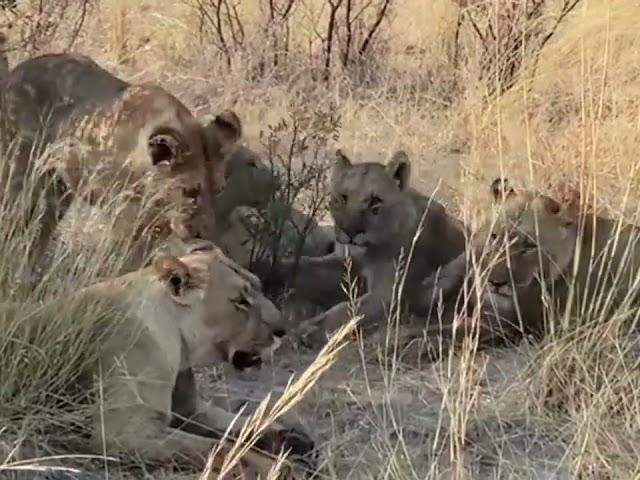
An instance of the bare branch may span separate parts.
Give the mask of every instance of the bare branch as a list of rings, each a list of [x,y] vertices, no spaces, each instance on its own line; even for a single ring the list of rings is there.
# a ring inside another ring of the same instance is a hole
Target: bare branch
[[[385,0],[378,14],[374,23],[371,27],[368,33],[358,51],[358,54],[361,58],[365,54],[371,44],[374,37],[386,15],[386,14],[392,0]]]

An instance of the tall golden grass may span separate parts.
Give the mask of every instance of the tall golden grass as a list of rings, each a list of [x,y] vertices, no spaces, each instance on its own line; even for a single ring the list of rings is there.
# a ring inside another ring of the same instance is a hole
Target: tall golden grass
[[[489,181],[502,173],[521,185],[553,192],[566,184],[579,190],[583,201],[598,210],[637,222],[640,109],[639,94],[640,8],[632,2],[583,0],[541,52],[534,71],[526,67],[516,85],[503,95],[487,98],[473,70],[480,47],[468,27],[460,33],[464,57],[457,66],[451,62],[451,51],[459,10],[447,0],[397,2],[384,28],[374,83],[360,85],[349,72],[337,71],[331,84],[311,81],[308,55],[299,53],[289,65],[289,75],[253,79],[246,75],[253,56],[262,54],[255,43],[232,69],[226,69],[211,46],[200,42],[195,11],[188,2],[167,3],[149,0],[136,3],[106,2],[97,6],[74,49],[92,56],[113,71],[133,81],[159,81],[197,111],[231,106],[242,115],[249,143],[258,144],[258,133],[293,107],[333,104],[342,117],[341,145],[367,159],[387,159],[393,149],[404,147],[415,163],[413,182],[428,193],[441,179],[443,188],[439,192],[471,226],[481,222],[487,209]],[[637,312],[629,304],[604,322],[570,331],[561,330],[537,347],[520,346],[512,357],[500,352],[489,358],[473,355],[453,356],[436,365],[417,370],[376,360],[364,346],[356,352],[348,348],[341,368],[314,398],[301,400],[321,441],[326,478],[575,478],[638,478],[640,474],[638,347],[624,333],[624,318]],[[321,0],[308,0],[297,12],[290,26],[294,43],[305,53],[310,42],[317,46],[314,29],[325,20]],[[258,0],[242,2],[248,38],[260,38],[261,14]],[[4,246],[3,272],[19,271],[20,252],[28,238]],[[1,378],[26,377],[11,355],[0,356]],[[12,298],[15,281],[2,279],[2,298]],[[56,292],[68,287],[67,272],[56,277]],[[408,441],[407,431],[422,432],[429,440]],[[368,429],[353,426],[354,408]],[[557,2],[550,2],[545,15],[553,15]],[[542,460],[530,460],[538,447]],[[57,339],[63,332],[53,328],[50,334]],[[11,54],[14,62],[20,58],[20,51]],[[53,374],[40,365],[37,372]],[[90,271],[81,283],[93,278]]]

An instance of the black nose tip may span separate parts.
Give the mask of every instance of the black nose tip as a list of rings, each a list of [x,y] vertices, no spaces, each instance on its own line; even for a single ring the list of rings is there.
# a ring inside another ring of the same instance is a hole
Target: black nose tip
[[[283,337],[286,333],[284,329],[277,329],[272,332],[274,336],[279,337],[279,338]]]
[[[365,233],[364,229],[360,227],[355,228],[344,231],[349,239],[350,242],[353,242],[356,238],[357,236]]]

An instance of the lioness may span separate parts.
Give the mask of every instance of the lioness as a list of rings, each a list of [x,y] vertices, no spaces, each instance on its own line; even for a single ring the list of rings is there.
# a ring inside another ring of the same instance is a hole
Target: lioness
[[[96,452],[109,454],[136,454],[150,462],[186,461],[201,469],[212,448],[217,445],[226,430],[230,428],[230,438],[221,450],[227,453],[246,418],[242,416],[234,422],[235,415],[203,402],[198,397],[191,368],[229,361],[238,369],[259,364],[263,356],[273,350],[284,333],[282,313],[261,293],[258,279],[228,259],[211,242],[200,242],[189,248],[183,257],[158,256],[149,267],[87,287],[71,295],[48,302],[26,315],[27,322],[19,322],[17,326],[31,332],[63,312],[90,318],[95,337],[100,339],[97,361],[88,377],[101,380],[101,393],[93,421],[93,448]],[[313,442],[303,433],[278,424],[270,426],[255,445],[276,454],[282,448],[291,449],[293,454],[308,454],[313,448]],[[247,462],[263,476],[270,466],[267,456],[249,452]],[[86,310],[96,313],[88,317]]]
[[[534,191],[516,191],[505,178],[492,181],[491,189],[496,206],[493,218],[480,229],[474,242],[476,250],[485,244],[485,254],[480,262],[486,270],[487,294],[503,301],[503,306],[512,298],[513,308],[506,316],[510,320],[487,326],[504,337],[519,338],[526,333],[538,338],[546,333],[548,327],[544,322],[545,305],[552,306],[557,316],[565,314],[601,318],[622,303],[635,304],[638,298],[637,287],[640,264],[640,228],[592,213],[580,211],[572,200],[560,201]],[[459,289],[467,272],[469,263],[460,257],[442,269],[441,279],[436,282],[445,297],[449,297]],[[430,292],[434,282],[430,279],[422,285],[426,292]],[[544,298],[550,294],[550,301]]]
[[[389,306],[396,277],[397,263],[401,250],[408,254],[418,227],[424,214],[423,229],[417,238],[407,273],[404,297],[409,310],[418,291],[413,287],[438,267],[449,262],[465,249],[464,226],[447,214],[442,204],[411,189],[409,185],[411,165],[406,152],[397,151],[386,165],[374,162],[354,164],[338,149],[331,179],[330,212],[335,221],[336,238],[341,243],[354,246],[358,253],[354,258],[358,271],[366,280],[367,293],[359,297],[359,313],[365,315],[360,327],[380,326],[385,317],[385,308]],[[300,267],[300,276],[305,278],[304,284],[338,288],[343,279],[344,263],[342,256],[332,255],[315,259],[304,259]],[[304,323],[303,329],[309,330],[320,324],[326,329],[333,329],[347,320],[349,309],[348,302],[342,302]]]
[[[269,165],[257,152],[243,145],[238,144],[228,153],[225,159],[226,164],[225,177],[228,188],[220,194],[216,200],[214,210],[217,224],[224,224],[232,211],[239,206],[245,206],[257,208],[265,206],[275,193],[281,186],[281,181],[274,166]],[[221,228],[217,230],[225,230]]]
[[[635,304],[637,300],[638,271],[640,267],[640,227],[604,217],[595,213],[580,210],[572,198],[559,201],[534,191],[516,191],[506,179],[501,181],[505,199],[498,209],[495,224],[487,230],[491,236],[508,240],[507,254],[491,270],[488,281],[497,289],[507,284],[510,276],[517,279],[515,291],[518,297],[538,288],[542,304],[542,293],[551,294],[555,305],[562,310],[568,306],[567,301],[572,298],[570,315],[599,317],[622,303]],[[528,325],[540,320],[529,316],[522,321]]]
[[[472,237],[471,248],[427,277],[420,285],[413,305],[410,325],[399,333],[398,342],[401,350],[411,343],[410,355],[417,354],[422,360],[426,355],[433,361],[447,354],[452,347],[458,347],[467,339],[472,338],[479,350],[488,347],[516,343],[526,335],[538,335],[539,322],[522,323],[519,317],[520,309],[525,308],[530,317],[542,319],[540,292],[534,293],[532,288],[514,295],[514,289],[538,267],[531,259],[519,264],[518,270],[513,276],[513,285],[509,281],[497,286],[487,281],[492,273],[491,268],[499,261],[501,253],[493,243],[483,245],[480,234]]]
[[[86,56],[74,54],[47,54],[21,62],[8,74],[0,95],[0,136],[4,166],[2,173],[9,197],[14,203],[27,202],[27,221],[33,220],[40,197],[44,199],[44,211],[40,217],[38,232],[29,253],[32,263],[42,255],[49,239],[76,194],[92,204],[108,203],[116,190],[126,190],[126,206],[116,225],[117,235],[133,239],[138,251],[128,265],[131,270],[142,264],[153,247],[173,232],[183,239],[192,238],[213,239],[213,197],[224,188],[224,157],[241,134],[240,122],[234,112],[225,112],[203,127],[179,100],[158,86],[130,84],[112,75]],[[142,207],[144,197],[151,199]]]

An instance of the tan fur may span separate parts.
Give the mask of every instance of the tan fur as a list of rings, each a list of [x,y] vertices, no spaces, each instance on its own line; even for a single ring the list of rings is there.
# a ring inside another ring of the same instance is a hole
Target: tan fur
[[[397,151],[386,165],[373,162],[354,164],[339,150],[332,176],[330,210],[335,222],[336,237],[339,242],[355,247],[355,271],[366,279],[366,293],[359,297],[359,313],[364,315],[361,326],[371,328],[379,327],[384,321],[396,276],[396,266],[401,251],[408,253],[420,222],[425,211],[424,229],[417,239],[408,272],[403,297],[410,312],[414,300],[419,293],[412,288],[438,267],[455,258],[464,248],[464,232],[459,223],[447,214],[443,205],[409,188],[411,165],[406,153]],[[344,275],[344,259],[335,253],[322,259],[304,260],[300,268],[300,284],[331,286],[339,291]],[[317,324],[327,329],[333,329],[348,320],[349,305],[343,301],[320,315],[305,322],[304,329],[313,330]]]
[[[224,227],[220,229],[216,242],[228,256],[246,268],[250,266],[252,260],[258,257],[268,262],[272,257],[268,240],[261,242],[259,233],[260,219],[260,214],[256,208],[241,206],[235,208],[225,220]],[[310,257],[315,257],[329,254],[334,247],[335,241],[332,228],[324,228],[296,209],[292,209],[283,227],[283,232],[279,254],[286,257],[290,257],[295,254],[294,250],[307,222],[311,222],[308,232],[304,239],[301,254]]]
[[[434,272],[422,282],[417,290],[420,294],[415,301],[410,324],[399,333],[398,344],[401,360],[418,357],[419,361],[439,359],[447,355],[452,348],[458,348],[466,340],[472,340],[479,350],[492,346],[499,346],[520,340],[524,334],[534,333],[532,329],[522,328],[518,315],[518,307],[511,292],[503,290],[499,291],[487,286],[487,276],[494,261],[495,257],[472,243],[472,252],[463,252],[455,259]],[[523,299],[524,307],[533,312],[528,293]],[[532,265],[526,264],[527,272],[531,269]]]
[[[533,191],[517,191],[502,179],[496,179],[490,187],[497,206],[492,217],[473,237],[473,258],[463,255],[443,268],[437,280],[434,276],[421,284],[427,298],[436,290],[450,303],[457,295],[472,264],[483,278],[479,287],[481,302],[497,305],[498,318],[485,319],[481,334],[499,341],[517,340],[524,335],[532,335],[538,338],[546,333],[548,326],[544,322],[545,304],[555,310],[552,317],[563,315],[567,308],[570,316],[595,319],[604,318],[622,302],[637,303],[637,287],[633,286],[640,268],[640,228],[591,213],[582,212],[577,208],[574,198],[558,201],[546,195]],[[571,306],[568,304],[570,284],[574,287]],[[477,302],[471,294],[470,303]]]
[[[283,332],[282,313],[261,293],[258,279],[224,256],[218,248],[207,242],[201,242],[180,258],[171,256],[158,257],[150,267],[88,287],[67,297],[45,304],[29,317],[31,322],[42,322],[74,303],[83,308],[98,304],[103,318],[94,328],[109,331],[103,338],[98,363],[90,378],[102,378],[102,404],[95,409],[93,449],[101,454],[104,438],[107,455],[122,453],[140,455],[144,460],[156,462],[186,461],[201,469],[212,448],[219,444],[225,430],[230,427],[230,438],[222,446],[222,455],[233,447],[233,440],[246,419],[206,403],[198,397],[191,368],[231,361],[237,366],[239,353],[244,361],[271,354]],[[302,433],[278,424],[269,427],[256,445],[277,454],[281,447],[292,448],[294,453],[307,453],[314,444]],[[264,475],[273,461],[265,454],[252,450],[245,459],[245,467]]]
[[[9,64],[7,56],[7,52],[3,49],[6,49],[6,36],[2,33],[0,33],[0,50],[3,50],[0,54],[0,86],[7,75],[9,71]]]
[[[544,289],[552,294],[556,307],[562,311],[567,305],[569,285],[573,285],[575,290],[570,315],[601,317],[624,301],[634,305],[637,301],[637,278],[640,265],[640,228],[635,225],[618,221],[590,212],[581,211],[571,197],[559,201],[534,191],[518,191],[506,186],[504,201],[498,205],[495,224],[485,229],[498,239],[510,241],[507,253],[491,270],[488,281],[493,289],[509,291],[510,286],[509,276],[514,277],[516,283],[513,289],[518,297],[533,289],[540,289],[540,278]],[[525,324],[540,323],[540,319],[525,319]]]
[[[32,260],[40,258],[52,233],[76,196],[93,204],[102,205],[114,201],[114,195],[120,192],[124,207],[115,218],[115,236],[132,239],[137,251],[127,264],[131,270],[144,263],[153,247],[173,233],[184,239],[197,238],[213,239],[213,199],[224,187],[224,157],[242,133],[239,121],[234,112],[222,112],[203,127],[179,100],[158,86],[128,84],[105,71],[88,57],[70,54],[51,54],[30,59],[16,66],[7,76],[0,98],[2,113],[1,123],[2,149],[6,159],[3,180],[8,183],[11,199],[36,205],[39,196],[44,193],[45,211],[40,220],[40,229],[30,254]],[[32,195],[25,183],[33,174],[36,178]]]

